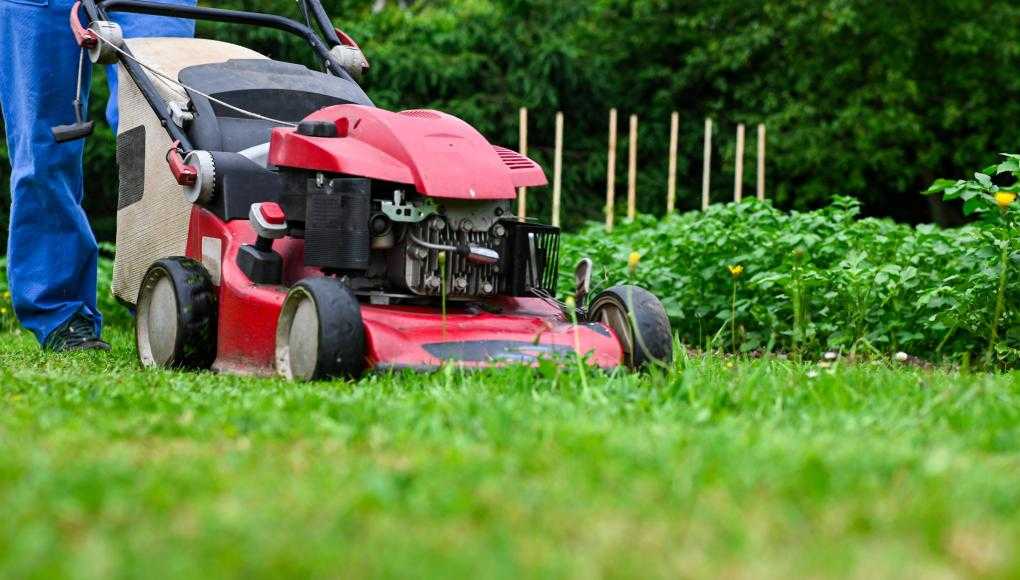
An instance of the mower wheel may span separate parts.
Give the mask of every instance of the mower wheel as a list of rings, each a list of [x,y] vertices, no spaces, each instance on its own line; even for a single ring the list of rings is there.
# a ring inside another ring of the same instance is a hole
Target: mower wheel
[[[627,365],[635,371],[656,362],[670,365],[673,357],[673,346],[671,326],[664,308],[658,298],[643,288],[631,285],[619,285],[602,292],[592,301],[588,312],[590,321],[602,323],[611,328],[618,338],[623,349]]]
[[[292,287],[282,306],[276,333],[276,370],[284,379],[305,381],[341,378],[353,379],[359,377],[365,368],[365,334],[360,305],[354,294],[343,282],[331,277],[316,277],[303,280]]]
[[[140,361],[144,367],[165,367],[201,370],[210,368],[215,360],[217,349],[217,295],[209,273],[200,263],[186,257],[172,257],[159,260],[150,267],[144,276],[136,303],[136,343]]]

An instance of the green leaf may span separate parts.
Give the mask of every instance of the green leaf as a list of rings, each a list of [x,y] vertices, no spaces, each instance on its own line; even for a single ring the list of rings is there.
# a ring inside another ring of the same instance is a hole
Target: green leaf
[[[963,189],[960,198],[966,202],[971,200],[981,195],[982,191],[981,190],[971,186]]]
[[[961,192],[963,191],[966,186],[966,182],[960,181],[955,184],[947,188],[945,191],[944,197],[946,201],[957,199],[961,196]]]
[[[999,164],[996,169],[996,173],[1000,174],[1012,172],[1020,172],[1020,158],[1012,157]]]
[[[944,179],[938,179],[923,193],[926,195],[943,192],[948,188],[954,185],[956,182],[952,180]]]
[[[964,215],[968,216],[982,209],[985,204],[984,199],[979,196],[973,196],[964,203],[963,209]]]

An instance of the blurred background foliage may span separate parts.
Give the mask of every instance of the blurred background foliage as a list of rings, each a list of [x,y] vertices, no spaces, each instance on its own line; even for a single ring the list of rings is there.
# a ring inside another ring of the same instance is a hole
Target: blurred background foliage
[[[1008,0],[926,0],[922,2],[876,2],[869,0],[422,0],[412,2],[373,0],[323,0],[336,23],[359,41],[373,65],[364,86],[378,106],[399,109],[433,106],[472,122],[494,142],[517,148],[517,108],[531,109],[531,153],[551,172],[554,113],[566,111],[564,211],[568,228],[601,215],[604,197],[608,108],[617,107],[621,115],[620,161],[626,158],[626,116],[640,114],[639,209],[646,213],[664,213],[669,112],[680,111],[679,208],[692,209],[700,195],[703,123],[706,115],[716,119],[714,196],[722,202],[732,191],[735,124],[749,125],[747,187],[753,189],[754,123],[769,125],[768,195],[779,208],[802,210],[824,206],[838,193],[859,198],[867,215],[883,215],[910,222],[959,223],[958,210],[917,194],[939,176],[957,176],[989,162],[998,151],[1017,151],[1020,133],[1020,76],[1013,73],[1020,58],[1020,5]],[[101,123],[87,150],[87,206],[99,238],[112,240],[116,197],[113,133]],[[198,34],[249,46],[269,56],[315,66],[302,42],[277,32],[220,24],[201,24]],[[301,18],[294,0],[201,0],[204,5],[279,13]],[[8,199],[6,148],[0,141],[0,226],[6,227]],[[92,116],[99,121],[107,93],[102,72],[94,76]],[[540,190],[528,197],[532,214],[548,216],[548,194]],[[618,183],[625,183],[626,163],[619,163]]]

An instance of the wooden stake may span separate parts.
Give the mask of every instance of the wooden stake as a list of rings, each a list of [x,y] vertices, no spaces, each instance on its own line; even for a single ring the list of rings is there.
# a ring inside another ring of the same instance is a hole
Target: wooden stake
[[[606,216],[606,231],[611,233],[614,223],[616,161],[617,137],[617,110],[614,108],[610,110],[607,179],[606,204],[605,210]]]
[[[744,155],[745,153],[745,125],[739,124],[737,128],[736,151],[735,171],[734,200],[736,204],[742,202],[743,192]]]
[[[519,151],[521,155],[527,157],[528,151],[528,108],[521,107],[519,113]],[[518,217],[520,221],[524,221],[527,215],[526,206],[527,188],[521,186],[518,190]]]
[[[558,112],[556,116],[555,125],[555,145],[554,168],[553,198],[552,207],[552,224],[555,228],[560,226],[561,185],[562,181],[562,162],[563,142],[564,116],[562,112]]]
[[[703,181],[702,196],[702,209],[703,211],[708,209],[710,202],[711,164],[713,123],[711,119],[706,119],[705,124],[704,149]]]
[[[758,141],[757,178],[757,199],[764,202],[765,196],[766,172],[766,126],[763,124],[758,124]]]
[[[673,112],[671,116],[670,142],[669,151],[668,179],[667,190],[667,214],[672,214],[675,209],[676,185],[677,159],[679,124],[679,116],[678,112]]]
[[[631,114],[630,119],[629,151],[628,186],[628,220],[634,220],[636,217],[636,193],[637,161],[638,119],[637,115]]]

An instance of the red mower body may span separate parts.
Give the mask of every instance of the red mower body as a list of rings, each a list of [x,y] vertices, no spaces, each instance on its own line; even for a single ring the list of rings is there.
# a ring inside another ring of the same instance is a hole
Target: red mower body
[[[448,362],[472,368],[518,363],[534,363],[544,357],[558,357],[578,351],[592,364],[605,368],[617,367],[624,362],[620,343],[611,329],[600,323],[571,324],[557,307],[537,298],[498,297],[486,302],[451,303],[445,318],[437,307],[363,305],[362,312],[366,336],[367,367],[378,370],[401,369],[430,370]],[[303,266],[303,241],[291,238],[277,240],[274,249],[284,257],[284,285],[269,286],[253,284],[237,266],[236,257],[240,246],[253,243],[256,237],[247,221],[237,220],[225,223],[209,211],[196,207],[191,218],[187,256],[203,264],[209,270],[218,289],[219,319],[215,370],[230,373],[268,375],[274,372],[275,333],[280,310],[290,285],[309,276],[322,275],[321,271]]]
[[[527,157],[493,144],[463,120],[435,110],[386,111],[375,106],[357,82],[369,64],[355,41],[331,26],[320,0],[298,0],[305,14],[314,14],[318,27],[260,13],[151,3],[82,1],[72,8],[71,20],[77,41],[101,64],[121,63],[122,93],[153,107],[142,115],[122,115],[118,136],[118,161],[122,171],[114,294],[136,308],[136,337],[141,365],[281,376],[298,381],[358,377],[366,370],[433,369],[448,363],[474,368],[580,355],[597,367],[640,367],[671,359],[672,337],[663,305],[647,291],[633,286],[610,287],[589,300],[592,262],[582,259],[574,273],[576,306],[556,302],[560,249],[560,228],[514,217],[513,204],[518,188],[546,186],[543,168]],[[166,59],[178,52],[180,39],[125,43],[119,25],[107,14],[121,11],[268,27],[296,35],[310,45],[325,72],[271,59],[240,47],[195,38],[188,66]],[[184,91],[169,104],[148,71],[173,68]],[[77,138],[86,125],[54,130],[56,137]],[[160,151],[167,164],[152,163],[154,142]],[[165,145],[153,136],[163,133],[169,138]]]

